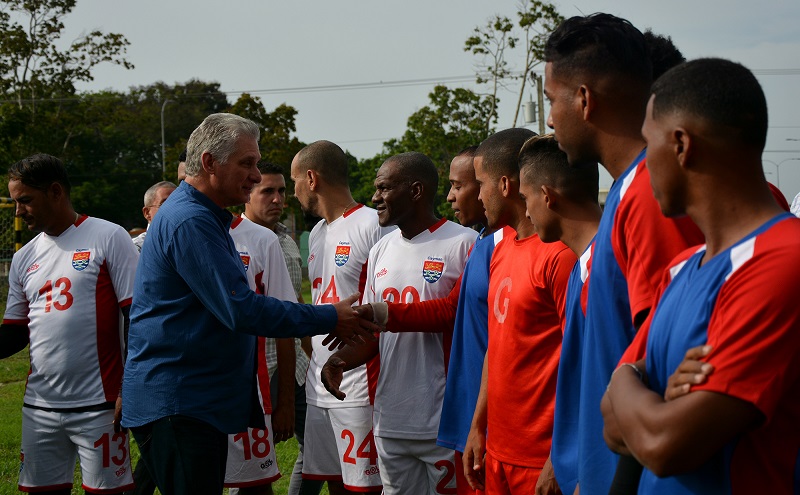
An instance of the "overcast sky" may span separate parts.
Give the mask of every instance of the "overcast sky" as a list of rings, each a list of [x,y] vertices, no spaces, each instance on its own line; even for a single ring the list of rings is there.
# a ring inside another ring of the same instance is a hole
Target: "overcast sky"
[[[108,64],[95,70],[95,81],[80,88],[90,90],[110,88],[119,90],[160,81],[172,84],[193,78],[220,82],[223,92],[249,91],[261,98],[268,111],[283,102],[298,108],[297,135],[305,143],[328,138],[362,159],[379,152],[383,141],[403,134],[408,116],[428,102],[427,95],[435,83],[336,91],[258,93],[263,90],[461,77],[463,82],[447,84],[486,91],[471,81],[476,58],[462,49],[474,26],[483,24],[492,14],[514,16],[515,1],[459,0],[406,0],[398,3],[375,0],[304,1],[240,0],[217,2],[206,0],[78,0],[77,7],[65,21],[67,40],[94,29],[124,34],[130,42],[127,58],[136,68],[129,71]],[[769,180],[777,184],[790,199],[800,187],[800,0],[768,0],[764,2],[737,0],[678,0],[656,2],[643,0],[578,0],[553,2],[565,17],[603,11],[627,18],[639,28],[669,35],[687,57],[716,56],[735,60],[755,71],[766,92],[770,111],[770,127],[764,166]],[[516,94],[510,91],[501,93],[499,128],[511,127]],[[169,106],[164,117],[169,126]],[[511,64],[520,59],[512,53]]]

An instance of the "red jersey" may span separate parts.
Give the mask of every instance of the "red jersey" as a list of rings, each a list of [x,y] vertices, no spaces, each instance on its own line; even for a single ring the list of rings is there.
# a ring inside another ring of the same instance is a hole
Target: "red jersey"
[[[549,456],[555,404],[556,382],[563,328],[567,283],[577,259],[573,252],[560,242],[544,244],[537,235],[521,240],[509,236],[497,245],[491,261],[489,291],[488,403],[487,416],[488,424],[487,451],[498,460],[508,464],[541,468]]]

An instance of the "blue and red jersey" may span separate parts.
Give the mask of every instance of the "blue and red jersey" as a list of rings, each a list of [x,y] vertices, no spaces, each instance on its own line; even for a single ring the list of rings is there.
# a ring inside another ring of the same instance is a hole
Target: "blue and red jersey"
[[[659,478],[645,469],[640,484],[640,493],[798,493],[800,476],[800,429],[796,426],[800,415],[800,330],[800,311],[793,288],[800,276],[800,221],[788,214],[780,214],[730,248],[701,264],[706,249],[700,248],[689,258],[679,257],[670,269],[671,281],[664,291],[650,323],[647,345],[646,367],[651,390],[663,395],[669,378],[683,359],[687,349],[706,344],[712,346],[711,354],[702,359],[714,364],[714,371],[704,384],[693,386],[692,391],[708,391],[728,395],[752,404],[763,414],[763,421],[753,429],[740,434],[700,468],[683,475]]]
[[[551,451],[551,461],[559,487],[564,494],[574,493],[577,482],[578,472],[578,418],[580,403],[581,370],[582,366],[586,307],[593,239],[572,270],[568,283],[565,307],[565,325],[558,371],[554,424]]]
[[[579,415],[579,482],[583,495],[607,494],[616,469],[618,457],[609,450],[603,438],[603,420],[600,411],[600,403],[611,375],[623,353],[632,341],[636,332],[634,321],[637,315],[644,314],[654,305],[656,292],[664,269],[675,256],[689,247],[703,242],[703,235],[688,218],[670,219],[663,216],[651,188],[644,149],[628,169],[615,181],[609,192],[594,245],[588,295],[581,383],[581,397]]]

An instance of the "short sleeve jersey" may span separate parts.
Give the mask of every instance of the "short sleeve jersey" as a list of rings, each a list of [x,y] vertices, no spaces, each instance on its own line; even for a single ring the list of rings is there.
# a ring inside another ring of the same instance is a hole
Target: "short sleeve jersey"
[[[579,482],[583,491],[590,494],[608,492],[619,458],[608,449],[602,436],[603,426],[600,403],[611,374],[636,333],[633,324],[634,316],[652,307],[663,270],[676,255],[689,247],[703,242],[702,234],[688,218],[670,219],[663,216],[651,188],[643,150],[633,163],[614,183],[609,192],[594,244],[588,293],[579,417],[579,437],[580,447]]]
[[[40,233],[13,256],[9,274],[9,293],[3,323],[27,324],[29,329],[31,366],[23,402],[30,406],[60,409],[78,408],[115,401],[120,391],[123,369],[124,345],[119,308],[130,304],[138,254],[127,233],[121,227],[100,219],[80,215],[77,221],[57,237]]]
[[[453,450],[464,451],[481,382],[483,363],[488,345],[488,307],[487,302],[489,283],[489,265],[496,245],[506,236],[514,236],[515,232],[508,226],[476,241],[463,272],[454,328],[437,444]]]
[[[270,230],[251,221],[243,216],[233,219],[229,232],[243,264],[249,287],[257,293],[296,303],[295,293],[285,263],[278,237]],[[272,410],[265,337],[253,337],[259,340],[256,348],[258,397],[265,414],[271,414]]]
[[[376,391],[374,409],[374,434],[381,437],[411,439],[436,439],[445,385],[445,353],[442,333],[402,332],[398,333],[386,332],[380,335],[379,342],[381,369]],[[447,296],[462,273],[469,251],[477,236],[475,231],[443,219],[411,239],[404,238],[398,229],[382,239],[373,247],[368,264],[366,302],[418,302]]]
[[[787,214],[780,214],[730,248],[701,264],[706,249],[700,250],[686,261],[671,267],[672,281],[666,289],[652,318],[648,336],[646,366],[651,389],[663,396],[668,379],[683,359],[686,349],[705,344],[712,346],[711,353],[703,360],[714,364],[714,371],[703,385],[692,386],[692,391],[708,391],[727,395],[752,404],[762,413],[764,420],[756,427],[740,434],[700,468],[682,475],[660,478],[645,469],[640,484],[640,493],[796,493],[800,460],[800,429],[796,426],[800,413],[800,361],[796,358],[800,352],[800,311],[795,293],[789,290],[800,276],[800,221]]]
[[[330,304],[357,292],[364,294],[367,261],[370,250],[380,238],[393,229],[380,227],[376,210],[359,204],[332,222],[320,221],[312,230],[309,237],[308,273],[312,284],[312,304]],[[352,407],[370,405],[377,379],[377,360],[345,373],[340,388],[346,395],[346,400],[340,401],[327,392],[320,380],[320,371],[333,352],[322,345],[323,336],[312,337],[312,354],[306,379],[306,394],[308,403],[324,408]]]
[[[573,493],[577,484],[578,444],[578,413],[580,405],[580,384],[585,324],[586,296],[589,284],[588,279],[591,266],[592,245],[590,244],[573,267],[568,283],[565,310],[566,319],[558,371],[553,434],[551,452],[551,461],[558,484],[563,493]]]
[[[545,244],[536,234],[521,240],[514,235],[504,238],[495,248],[491,262],[488,301],[488,323],[489,335],[488,354],[487,439],[486,450],[497,460],[512,465],[542,468],[549,455],[552,434],[558,364],[561,345],[567,285],[571,271],[577,260],[575,254],[560,242]]]

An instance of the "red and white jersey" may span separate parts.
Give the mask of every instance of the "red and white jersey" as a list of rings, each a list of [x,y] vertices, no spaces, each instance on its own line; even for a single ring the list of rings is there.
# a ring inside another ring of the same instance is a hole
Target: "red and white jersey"
[[[283,300],[297,302],[296,296],[291,282],[277,235],[269,229],[253,222],[243,215],[233,220],[229,231],[244,266],[249,286],[257,293]],[[271,406],[269,376],[266,355],[266,338],[258,336],[257,354],[257,377],[259,396],[265,414],[271,414],[272,410]]]
[[[411,439],[435,439],[438,431],[445,385],[445,353],[443,333],[403,332],[380,334],[379,343],[381,367],[375,396],[374,413],[374,435],[383,437]],[[443,219],[413,238],[406,240],[398,230],[381,239],[372,249],[367,270],[367,289],[364,302],[399,302],[410,303],[446,297],[462,273],[470,250],[477,237],[478,232]]]
[[[138,253],[126,231],[119,226],[100,219],[80,216],[77,221],[57,237],[40,233],[13,256],[9,274],[9,289],[4,324],[28,324],[30,339],[30,369],[24,399],[24,404],[49,408],[75,408],[115,401],[120,391],[125,349],[119,308],[130,305]]]
[[[312,304],[330,304],[357,292],[364,294],[367,261],[370,250],[384,235],[395,228],[380,228],[376,211],[359,204],[329,224],[324,219],[316,224],[309,236],[308,274],[312,284]],[[333,352],[322,346],[323,336],[313,336],[312,341],[312,355],[306,380],[307,402],[321,408],[353,407],[370,405],[374,390],[377,373],[376,360],[345,373],[340,388],[346,395],[345,401],[340,401],[326,391],[320,380],[320,371]]]

